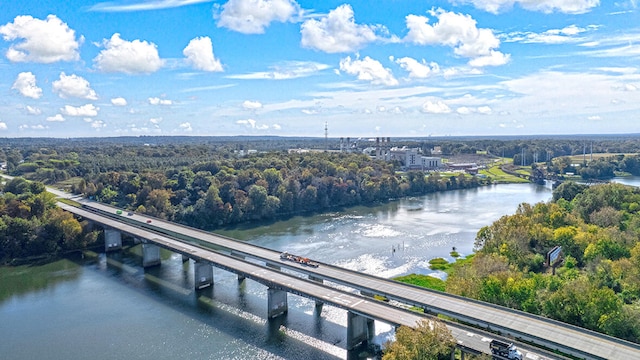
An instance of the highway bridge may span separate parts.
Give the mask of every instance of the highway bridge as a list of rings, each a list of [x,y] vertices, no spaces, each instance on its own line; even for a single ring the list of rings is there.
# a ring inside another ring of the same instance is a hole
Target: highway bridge
[[[299,274],[303,274],[316,281],[313,286],[322,286],[317,281],[327,281],[357,290],[364,294],[382,296],[401,304],[423,308],[427,313],[445,315],[461,321],[530,343],[540,347],[585,359],[640,359],[640,346],[632,343],[542,317],[470,299],[417,287],[323,263],[316,268],[280,259],[280,252],[225,237],[139,214],[129,213],[95,202],[80,200],[84,209],[64,206],[65,209],[114,229],[136,235],[127,230],[131,223],[157,233],[156,238],[170,237],[206,246],[230,254],[225,259],[250,259],[261,262],[277,270],[284,269]],[[270,287],[305,296],[340,307],[344,307],[316,294],[301,294],[300,284],[290,285],[278,281],[266,283]],[[196,246],[177,241],[174,245],[159,244],[190,257],[194,257],[180,250],[180,246]],[[395,324],[384,319],[382,315],[364,314],[353,308],[353,313]],[[358,305],[374,303],[372,298],[360,298]],[[222,268],[229,267],[226,260],[220,264],[202,257]],[[301,277],[278,272],[289,279]],[[460,340],[465,334],[453,333]],[[230,269],[238,274],[244,270]],[[265,267],[253,264],[264,271]],[[333,292],[338,289],[329,287]]]

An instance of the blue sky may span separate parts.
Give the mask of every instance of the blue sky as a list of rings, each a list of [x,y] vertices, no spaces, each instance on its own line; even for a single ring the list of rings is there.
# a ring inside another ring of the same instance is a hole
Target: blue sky
[[[408,0],[348,1],[240,0],[218,1],[196,0],[116,0],[108,2],[77,0],[24,0],[2,2],[0,16],[0,137],[50,136],[55,137],[170,135],[242,135],[323,136],[326,122],[331,137],[640,133],[640,19],[637,0],[454,0],[426,1]]]

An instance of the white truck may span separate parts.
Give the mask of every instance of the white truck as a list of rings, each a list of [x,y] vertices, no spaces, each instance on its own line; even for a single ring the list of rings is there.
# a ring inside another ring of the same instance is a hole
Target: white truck
[[[498,356],[502,359],[517,360],[522,360],[523,358],[522,354],[512,343],[508,343],[500,340],[492,340],[490,344],[490,349],[493,356]]]

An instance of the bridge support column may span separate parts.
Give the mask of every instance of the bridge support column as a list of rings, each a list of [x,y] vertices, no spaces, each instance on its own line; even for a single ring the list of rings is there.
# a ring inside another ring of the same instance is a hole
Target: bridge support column
[[[189,257],[185,255],[181,255],[182,261],[183,263],[189,261]]]
[[[318,277],[312,276],[314,275],[310,275],[308,276],[309,280],[320,283],[321,284],[323,283],[323,279]],[[321,311],[323,304],[323,302],[317,301],[315,301],[315,306],[318,311]]]
[[[286,313],[288,311],[287,292],[283,290],[272,288],[268,288],[268,318],[274,318],[281,315]]]
[[[161,264],[160,251],[160,247],[154,244],[146,243],[142,243],[143,266],[145,268],[159,265]]]
[[[120,231],[113,229],[104,229],[105,245],[105,252],[113,251],[122,249],[122,236]]]
[[[347,332],[347,350],[352,350],[365,341],[369,342],[375,333],[375,325],[374,320],[365,317],[348,311]]]
[[[213,285],[213,268],[211,264],[205,262],[197,261],[194,264],[194,275],[195,279],[194,284],[196,289],[201,289]]]
[[[245,258],[246,257],[237,252],[233,251],[231,251],[230,255],[237,258],[244,260]],[[238,272],[237,277],[239,283],[245,280],[246,276]]]

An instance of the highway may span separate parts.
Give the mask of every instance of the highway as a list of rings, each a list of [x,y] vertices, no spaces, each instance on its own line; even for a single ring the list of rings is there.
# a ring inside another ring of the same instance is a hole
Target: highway
[[[640,359],[640,349],[639,345],[542,317],[470,299],[417,287],[378,277],[345,269],[321,262],[319,267],[314,268],[288,261],[280,261],[280,251],[275,251],[225,237],[139,214],[123,212],[120,220],[134,222],[153,230],[160,231],[168,235],[187,240],[207,243],[218,249],[223,249],[231,253],[258,260],[320,279],[326,280],[368,293],[380,295],[404,304],[423,308],[433,313],[446,315],[459,320],[486,328],[554,350],[586,359]],[[80,200],[83,205],[114,217],[116,208],[85,200]]]
[[[366,297],[344,291],[316,282],[243,260],[179,240],[134,225],[124,224],[116,219],[108,218],[96,213],[61,203],[57,203],[61,208],[84,218],[124,232],[132,236],[152,242],[171,251],[185,255],[195,260],[208,262],[219,268],[244,276],[270,287],[279,289],[352,312],[359,315],[395,326],[405,326],[414,327],[419,321],[430,320],[430,316],[397,307]],[[447,323],[447,326],[451,331],[459,346],[466,348],[479,353],[488,351],[488,343],[491,339],[484,333],[463,325]],[[540,360],[551,358],[539,357]]]

